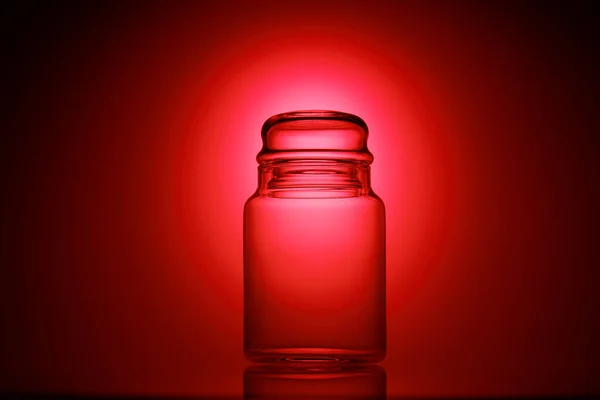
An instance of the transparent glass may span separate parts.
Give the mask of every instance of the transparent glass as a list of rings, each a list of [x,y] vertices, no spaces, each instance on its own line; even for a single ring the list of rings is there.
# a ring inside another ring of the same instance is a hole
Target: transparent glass
[[[255,362],[377,362],[383,360],[386,350],[385,267],[385,212],[383,203],[370,188],[370,165],[374,158],[367,148],[368,128],[363,120],[351,114],[329,111],[299,111],[272,116],[262,127],[263,148],[257,156],[259,175],[258,190],[246,202],[244,210],[244,346],[246,358]]]

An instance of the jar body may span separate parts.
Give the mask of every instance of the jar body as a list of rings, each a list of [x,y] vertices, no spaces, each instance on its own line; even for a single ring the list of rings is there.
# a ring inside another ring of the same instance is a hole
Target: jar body
[[[330,198],[284,198],[257,196],[247,202],[244,214],[245,225],[244,232],[244,285],[245,353],[251,361],[303,360],[358,361],[376,362],[384,358],[386,337],[385,312],[385,216],[383,203],[372,194],[352,197]]]
[[[259,170],[259,188],[244,206],[244,348],[246,357],[253,362],[296,362],[377,362],[384,359],[386,347],[386,308],[385,211],[383,203],[370,188],[370,162],[354,159],[336,159],[339,153],[306,152],[282,159],[262,161]]]

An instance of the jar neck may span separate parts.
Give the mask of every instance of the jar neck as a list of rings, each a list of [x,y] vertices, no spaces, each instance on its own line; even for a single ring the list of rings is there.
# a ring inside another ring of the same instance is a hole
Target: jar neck
[[[370,183],[370,168],[369,163],[361,161],[337,160],[298,160],[273,161],[260,163],[259,170],[258,194],[262,196],[277,197],[332,198],[343,197],[353,197],[367,195],[371,192]]]

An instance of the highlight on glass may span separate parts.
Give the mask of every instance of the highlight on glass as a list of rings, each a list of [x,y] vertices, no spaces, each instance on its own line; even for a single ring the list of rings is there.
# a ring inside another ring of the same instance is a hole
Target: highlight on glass
[[[370,187],[370,170],[373,157],[367,147],[368,129],[366,123],[355,115],[332,111],[297,111],[272,116],[262,126],[263,149],[258,153],[258,189],[247,201],[244,208],[244,352],[249,361],[265,363],[274,362],[304,363],[378,362],[384,359],[386,350],[385,211],[383,202]]]

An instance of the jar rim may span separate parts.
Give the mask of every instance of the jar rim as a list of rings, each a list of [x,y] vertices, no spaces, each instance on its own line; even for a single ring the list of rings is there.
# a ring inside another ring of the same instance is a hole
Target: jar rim
[[[356,115],[339,111],[327,110],[298,110],[277,114],[272,116],[265,121],[262,127],[261,132],[262,137],[264,138],[272,127],[280,123],[305,120],[327,120],[349,122],[359,126],[368,136],[368,127],[364,120]]]

